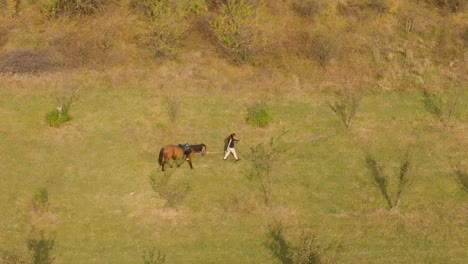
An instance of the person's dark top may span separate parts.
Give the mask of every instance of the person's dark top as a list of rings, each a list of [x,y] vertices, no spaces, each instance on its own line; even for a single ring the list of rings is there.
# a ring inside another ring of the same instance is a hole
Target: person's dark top
[[[234,143],[239,141],[240,140],[236,139],[232,136],[230,136],[229,139],[229,148],[234,148]]]

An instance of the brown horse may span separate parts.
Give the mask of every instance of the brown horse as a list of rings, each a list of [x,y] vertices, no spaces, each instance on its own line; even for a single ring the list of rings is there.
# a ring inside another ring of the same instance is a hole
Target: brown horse
[[[179,160],[185,158],[190,166],[191,170],[193,168],[191,160],[196,153],[200,153],[202,156],[206,154],[207,148],[205,144],[199,144],[197,145],[190,145],[189,144],[184,154],[184,149],[182,145],[167,145],[160,150],[158,160],[159,164],[162,168],[162,171],[164,171],[165,165],[167,163],[172,159],[175,160]],[[182,163],[177,166],[180,166],[183,162]]]

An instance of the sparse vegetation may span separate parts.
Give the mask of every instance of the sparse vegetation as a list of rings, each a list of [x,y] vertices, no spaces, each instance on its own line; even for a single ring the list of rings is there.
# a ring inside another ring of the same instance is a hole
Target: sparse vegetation
[[[299,240],[297,243],[293,244],[290,240],[286,239],[285,232],[285,225],[277,221],[268,226],[268,236],[266,244],[275,258],[284,264],[308,264],[329,263],[324,255],[325,248],[318,245],[316,240],[316,236],[311,229],[303,229]]]
[[[466,69],[466,8],[449,10],[450,1],[414,0],[409,1],[335,0],[300,1],[292,0],[246,0],[245,14],[234,19],[227,9],[228,0],[130,0],[100,1],[96,11],[61,11],[55,15],[44,9],[45,0],[0,1],[0,191],[0,263],[34,263],[34,255],[48,250],[48,257],[38,257],[43,263],[135,263],[164,261],[174,263],[295,263],[319,261],[323,263],[410,263],[464,263],[466,259],[466,179],[468,104]],[[186,165],[168,170],[170,176],[158,171],[157,154],[163,145],[185,143],[207,143],[209,150],[205,157],[195,156],[197,166],[193,171]],[[59,129],[49,128],[43,116],[69,97],[66,83],[79,88],[80,99],[68,110],[74,121],[61,124]],[[247,103],[260,102],[264,97],[268,126],[246,123]],[[241,161],[222,161],[222,140],[230,132],[235,132],[242,141],[235,146]],[[290,131],[277,146],[289,148],[292,153],[270,158],[269,139],[284,128]],[[361,91],[365,96],[352,116],[351,107],[340,106],[339,92]],[[421,88],[441,99],[442,120],[425,109]],[[174,124],[164,100],[167,95],[181,101]],[[231,35],[242,44],[253,44],[246,54],[222,42]],[[394,159],[400,154],[399,147],[414,143],[413,159]],[[274,218],[284,223],[280,233],[266,227]],[[449,119],[448,101],[456,92],[459,96]],[[150,10],[145,4],[166,4],[167,9]],[[338,258],[333,256],[334,240],[340,245]],[[238,21],[242,28],[236,31],[229,23]],[[141,248],[159,242],[154,251]],[[368,160],[368,169],[362,153],[372,153]],[[164,30],[177,32],[172,39]],[[264,245],[266,235],[273,246]],[[449,129],[440,129],[447,120]],[[215,24],[221,33],[214,35]],[[41,238],[39,230],[47,231]],[[68,73],[73,79],[62,78]]]
[[[325,1],[319,0],[294,0],[293,2],[292,0],[292,5],[295,11],[300,15],[306,17],[312,17],[318,14],[325,3]]]
[[[247,113],[246,118],[245,118],[247,123],[253,126],[262,127],[266,127],[272,122],[272,118],[268,111],[267,104],[263,102],[258,102],[260,103],[255,103],[249,106],[247,106]]]
[[[466,191],[468,191],[468,173],[459,165],[452,167],[453,175],[454,175],[456,180],[462,188]]]
[[[334,101],[329,103],[330,108],[332,109],[334,113],[338,116],[345,126],[349,128],[354,117],[360,104],[362,97],[360,93],[345,91],[347,92],[337,92]]]
[[[219,50],[235,63],[247,63],[252,62],[260,52],[264,49],[267,42],[267,38],[261,27],[261,18],[256,7],[248,0],[228,0],[221,5],[221,14],[210,22],[213,39]]]
[[[166,259],[166,254],[161,253],[161,252],[159,249],[156,255],[155,253],[155,249],[153,247],[151,250],[145,251],[147,250],[144,251],[142,256],[144,264],[164,264]]]
[[[169,117],[172,123],[176,123],[180,113],[181,104],[182,102],[175,97],[167,97],[166,100],[166,106]]]
[[[336,54],[337,53],[338,45],[335,38],[329,35],[322,32],[316,32],[309,36],[308,37],[308,56],[315,60],[320,66],[325,67]]]
[[[443,123],[446,128],[448,126],[454,114],[460,100],[460,94],[456,93],[451,95],[442,96],[441,94],[424,91],[422,95],[422,101],[424,105],[425,110],[438,120]]]
[[[46,188],[38,188],[34,193],[32,198],[33,204],[34,209],[36,210],[47,211],[49,206],[49,202],[48,193]]]
[[[147,18],[148,28],[146,33],[140,36],[140,45],[144,48],[148,48],[156,58],[161,59],[170,58],[176,56],[180,48],[190,26],[187,10],[183,9],[178,5],[171,5],[169,1],[149,0],[147,1],[134,1],[133,3],[134,8],[144,14]]]
[[[398,208],[403,194],[411,182],[411,176],[410,176],[412,164],[411,156],[408,151],[404,156],[400,164],[398,178],[398,185],[395,197],[393,201],[389,192],[389,187],[390,178],[385,174],[381,165],[370,155],[367,156],[366,159],[367,166],[371,172],[375,186],[377,186],[384,198],[387,203],[388,209]]]
[[[52,257],[52,251],[54,247],[55,242],[53,238],[48,238],[43,234],[45,233],[41,231],[38,238],[32,238],[28,240],[28,246],[29,250],[33,253],[33,263],[36,264],[49,264],[53,263],[54,259],[54,257]]]
[[[101,9],[106,0],[47,0],[44,5],[44,9],[49,16],[54,17],[62,16],[85,15],[90,15],[95,13]]]
[[[271,200],[274,180],[277,176],[273,170],[275,163],[285,156],[287,149],[282,141],[284,133],[279,136],[270,138],[269,142],[261,143],[255,146],[250,148],[250,152],[247,156],[247,159],[252,163],[252,169],[250,173],[250,179],[258,180],[259,186],[263,196],[264,205],[268,206],[271,204]]]
[[[26,49],[16,49],[4,53],[0,55],[0,73],[25,74],[35,74],[53,71],[57,66],[46,54],[45,52]],[[0,41],[2,37],[1,35],[2,33],[0,28]]]
[[[150,177],[150,183],[153,190],[157,193],[159,197],[165,200],[166,202],[165,206],[173,208],[180,204],[186,197],[190,191],[190,187],[188,183],[176,183],[170,182],[171,178],[172,172],[164,172],[163,175],[151,174]]]
[[[69,115],[69,111],[72,104],[77,100],[77,96],[76,89],[72,89],[69,95],[63,96],[61,98],[57,98],[58,106],[57,108],[47,113],[46,118],[45,118],[50,127],[59,127],[61,124],[71,120],[71,116]]]

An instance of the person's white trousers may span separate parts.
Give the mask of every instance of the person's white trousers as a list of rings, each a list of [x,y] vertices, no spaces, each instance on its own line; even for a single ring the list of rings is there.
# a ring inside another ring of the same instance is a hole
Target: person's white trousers
[[[228,159],[226,158],[228,157],[230,153],[232,153],[235,159],[238,160],[238,158],[236,152],[234,148],[227,148],[224,158],[224,159]]]

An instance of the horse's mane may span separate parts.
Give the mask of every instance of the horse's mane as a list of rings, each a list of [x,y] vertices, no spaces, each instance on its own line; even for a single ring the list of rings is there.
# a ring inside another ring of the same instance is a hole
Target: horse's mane
[[[190,147],[194,149],[197,152],[199,152],[203,150],[204,147],[206,150],[206,145],[202,143],[200,144],[190,145]]]

